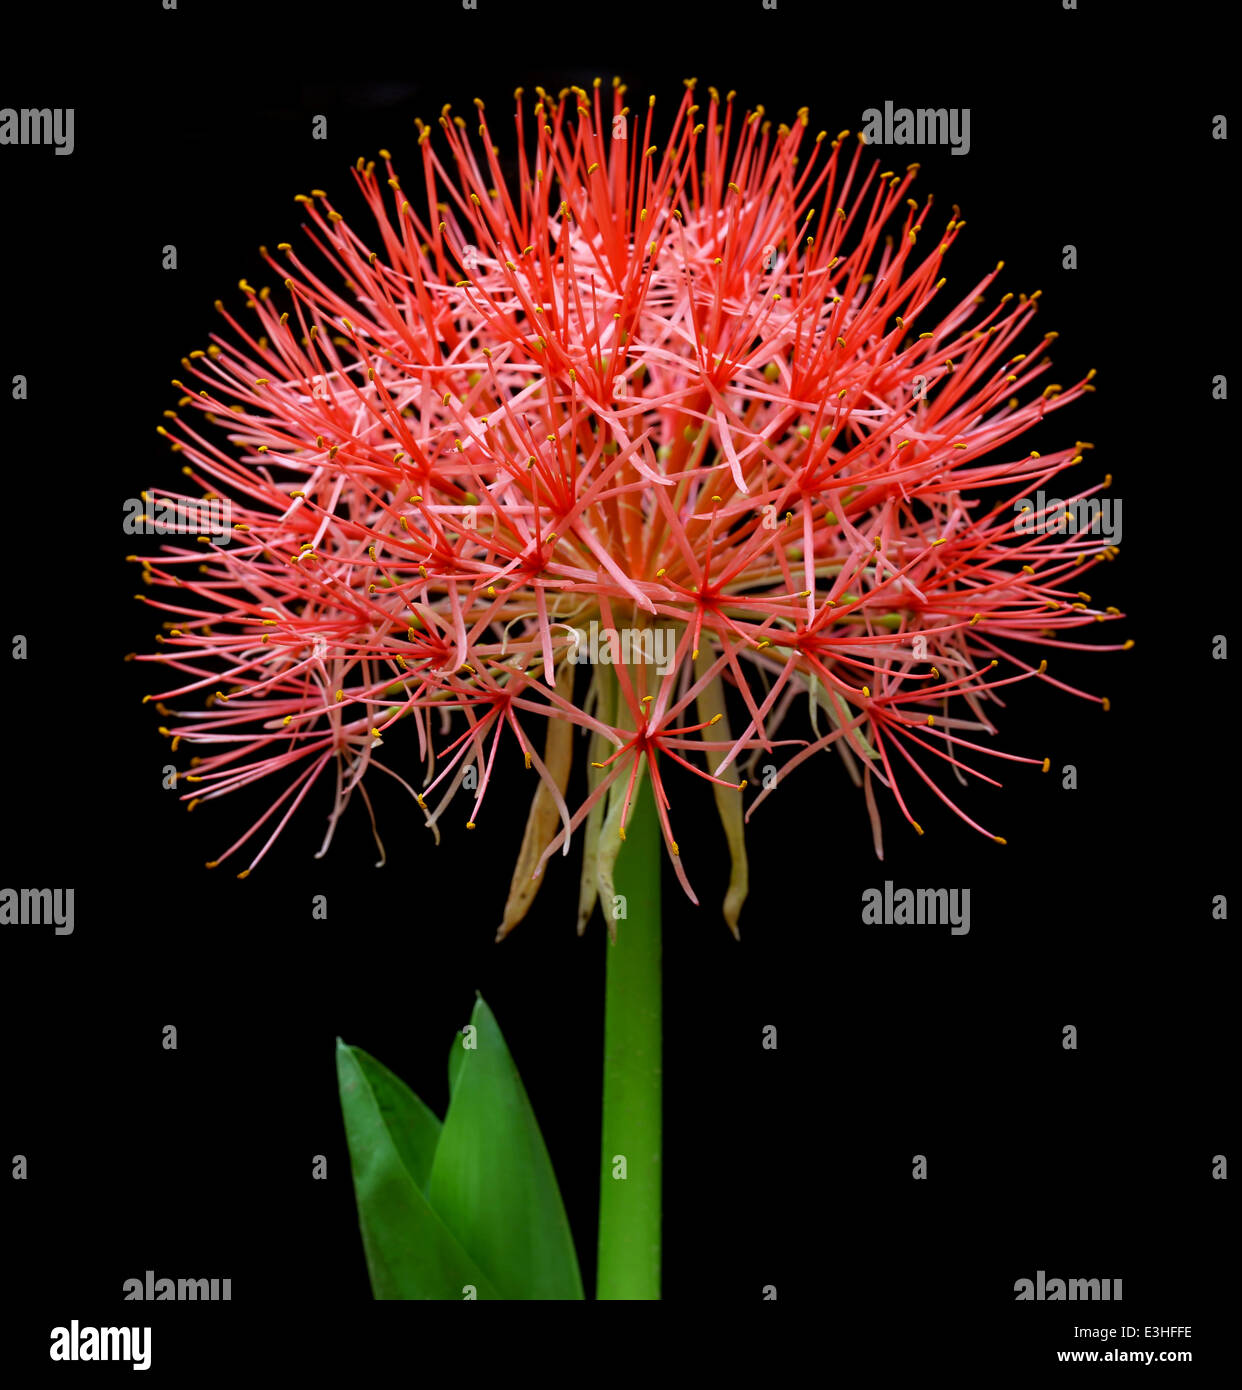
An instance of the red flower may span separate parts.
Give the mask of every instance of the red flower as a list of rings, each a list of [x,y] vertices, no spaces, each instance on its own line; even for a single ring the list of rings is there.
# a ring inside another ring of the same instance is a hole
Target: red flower
[[[517,182],[506,185],[481,102],[474,145],[461,118],[441,115],[449,167],[420,122],[421,174],[403,189],[389,155],[353,170],[376,224],[370,236],[353,230],[323,191],[301,197],[320,269],[285,244],[266,257],[285,293],[243,285],[253,329],[217,304],[231,331],[187,359],[183,399],[229,442],[181,418],[167,431],[195,483],[232,507],[231,541],[167,546],[143,566],[171,628],[155,655],[171,678],[158,700],[207,699],[166,732],[196,749],[193,805],[277,772],[286,784],[268,813],[220,857],[226,860],[281,814],[249,862],[256,865],[321,773],[334,768],[337,793],[325,840],[373,768],[407,785],[433,827],[471,767],[477,777],[470,827],[510,739],[542,782],[501,934],[526,911],[540,866],[587,821],[584,914],[610,879],[636,777],[650,773],[666,842],[688,893],[670,819],[665,772],[673,761],[712,781],[735,857],[730,925],[746,891],[737,758],[768,753],[796,698],[809,697],[812,729],[783,771],[832,746],[863,788],[879,852],[878,782],[917,828],[897,780],[906,769],[973,826],[929,772],[944,765],[977,778],[969,754],[1040,763],[979,746],[999,687],[1035,677],[1057,685],[1028,646],[1068,646],[1064,633],[1111,617],[1080,590],[1082,572],[1107,552],[1096,537],[1047,525],[1015,530],[1022,499],[1082,459],[1083,442],[1042,457],[1015,447],[1021,433],[1092,386],[1043,386],[1046,341],[1021,351],[1039,297],[992,293],[1001,265],[958,298],[947,296],[941,264],[965,224],[957,213],[935,234],[930,203],[910,196],[917,170],[883,171],[858,142],[809,135],[805,110],[781,127],[688,86],[666,145],[653,143],[654,100],[637,116],[624,106],[625,89],[538,93],[532,129],[517,93]],[[592,734],[591,794],[572,814],[565,800],[573,726]],[[593,655],[631,659],[595,669],[587,700],[576,703],[572,677],[593,621]],[[421,792],[384,761],[390,750],[425,766]],[[722,687],[733,687],[745,724],[729,731]],[[537,717],[548,721],[546,745],[530,735]]]

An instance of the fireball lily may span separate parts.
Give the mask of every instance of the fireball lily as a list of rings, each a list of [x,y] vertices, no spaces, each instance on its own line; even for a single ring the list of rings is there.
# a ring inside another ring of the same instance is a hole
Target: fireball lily
[[[318,261],[285,244],[262,252],[277,289],[241,284],[249,320],[216,303],[229,331],[185,359],[180,409],[163,428],[197,487],[232,509],[229,543],[170,544],[142,566],[167,629],[155,656],[170,679],[152,700],[203,703],[165,731],[195,750],[191,807],[272,775],[282,787],[268,811],[213,862],[246,851],[253,870],[323,773],[334,772],[335,795],[322,854],[345,807],[373,769],[402,783],[434,831],[462,784],[475,790],[464,824],[481,825],[492,774],[519,756],[539,781],[499,937],[526,915],[548,859],[585,831],[579,931],[599,901],[611,902],[632,810],[648,794],[677,877],[695,899],[677,844],[668,773],[674,763],[711,783],[734,863],[724,913],[734,933],[746,893],[742,798],[756,761],[789,744],[780,779],[821,751],[835,750],[860,789],[881,854],[880,786],[918,834],[907,787],[921,785],[974,829],[1004,844],[941,788],[942,775],[997,784],[978,757],[1048,767],[1048,760],[985,746],[1004,687],[1031,679],[1071,690],[1047,671],[1046,649],[1076,645],[1066,634],[1121,616],[1083,593],[1084,573],[1116,550],[1077,530],[1014,524],[1023,498],[1084,459],[1082,440],[1043,455],[1017,447],[1029,428],[1094,387],[1047,383],[1050,334],[1030,339],[1039,296],[995,292],[1003,264],[957,293],[947,291],[942,265],[965,225],[959,211],[933,224],[932,199],[912,196],[919,167],[884,169],[849,132],[812,134],[805,108],[786,126],[688,82],[667,140],[654,139],[654,100],[632,111],[623,85],[516,98],[516,178],[506,178],[482,101],[469,122],[444,108],[439,142],[420,121],[416,172],[404,186],[387,151],[352,172],[373,224],[356,231],[324,191],[298,196]],[[572,809],[566,799],[576,729],[589,745],[588,795]],[[575,684],[586,631],[594,622],[601,663]],[[809,709],[809,735],[779,737],[799,701]]]

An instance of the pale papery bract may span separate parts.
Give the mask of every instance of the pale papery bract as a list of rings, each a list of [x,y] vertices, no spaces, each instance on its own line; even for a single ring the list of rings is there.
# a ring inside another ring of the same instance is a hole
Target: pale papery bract
[[[741,773],[783,744],[781,780],[813,755],[834,748],[861,789],[881,854],[878,782],[920,834],[898,780],[903,771],[988,837],[927,769],[997,784],[969,761],[975,755],[1048,766],[980,743],[1003,686],[1033,678],[1070,690],[1047,673],[1043,649],[1078,645],[1063,634],[1119,615],[1080,590],[1082,572],[1116,550],[1053,522],[1016,531],[1019,499],[1082,460],[1083,442],[1043,455],[1014,448],[1019,435],[1092,386],[1044,386],[1046,338],[1021,350],[1039,295],[988,295],[1004,263],[948,303],[940,265],[964,226],[957,209],[939,234],[925,230],[932,204],[909,196],[919,166],[889,172],[850,134],[809,136],[805,109],[787,127],[688,85],[666,144],[653,144],[654,99],[636,116],[616,83],[611,93],[574,89],[516,104],[516,181],[507,186],[480,102],[477,143],[445,107],[446,164],[420,121],[421,175],[405,190],[387,152],[352,171],[376,230],[356,232],[322,191],[300,196],[309,236],[328,268],[318,273],[287,243],[263,255],[285,292],[241,286],[254,330],[216,303],[231,330],[185,360],[181,403],[226,432],[228,447],[180,416],[162,428],[197,486],[231,506],[232,539],[166,545],[141,564],[166,630],[154,655],[173,680],[147,700],[205,699],[162,731],[194,750],[190,807],[277,774],[284,783],[273,804],[213,865],[263,837],[241,877],[257,865],[323,773],[335,770],[335,798],[323,847],[372,768],[400,781],[433,827],[473,767],[472,830],[508,738],[540,779],[500,936],[526,913],[547,859],[586,824],[579,930],[610,883],[638,777],[650,775],[665,843],[692,899],[672,827],[665,774],[671,761],[711,781],[734,862],[724,915],[734,930],[746,889]],[[668,674],[640,659],[592,668],[585,698],[572,681],[589,621],[676,643]],[[572,810],[566,800],[574,729],[590,735],[589,795]],[[786,730],[798,699],[809,701],[809,726]],[[144,500],[169,506],[186,495],[153,489]],[[742,723],[730,731],[725,688]]]

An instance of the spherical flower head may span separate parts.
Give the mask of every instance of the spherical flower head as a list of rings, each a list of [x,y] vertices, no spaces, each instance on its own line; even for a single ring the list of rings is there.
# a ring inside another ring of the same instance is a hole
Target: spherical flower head
[[[167,629],[155,654],[169,681],[153,698],[182,705],[166,734],[195,750],[190,806],[266,778],[277,787],[272,807],[214,862],[247,850],[253,869],[325,772],[336,779],[324,850],[345,807],[372,772],[401,782],[433,829],[462,785],[473,791],[467,827],[479,824],[492,775],[519,756],[539,780],[500,935],[526,913],[547,859],[585,827],[580,930],[610,879],[639,779],[650,777],[665,843],[690,897],[671,818],[667,772],[676,763],[711,783],[734,860],[724,914],[734,930],[747,887],[742,808],[748,768],[782,747],[782,775],[832,749],[861,788],[880,853],[879,785],[919,833],[902,786],[911,779],[991,838],[940,786],[945,774],[981,778],[978,755],[1044,765],[979,745],[1001,686],[1047,675],[1039,650],[1108,617],[1081,589],[1082,572],[1109,554],[1096,537],[1021,519],[1023,499],[1084,457],[1081,441],[1042,457],[1017,443],[1027,429],[1092,387],[1048,384],[1047,342],[1029,332],[1039,297],[996,293],[997,270],[952,296],[941,267],[965,224],[913,196],[918,166],[887,170],[856,139],[811,134],[805,110],[787,127],[688,84],[667,141],[656,144],[654,99],[636,115],[620,87],[516,97],[516,178],[506,180],[481,102],[469,123],[444,108],[438,136],[419,122],[420,168],[404,186],[387,151],[352,170],[374,224],[356,231],[324,191],[299,196],[314,257],[285,244],[263,255],[278,288],[242,286],[247,316],[216,304],[229,329],[186,360],[176,424],[161,428],[210,502],[228,504],[229,533],[165,546],[142,565]],[[588,795],[572,809],[565,799],[575,742],[589,745]]]

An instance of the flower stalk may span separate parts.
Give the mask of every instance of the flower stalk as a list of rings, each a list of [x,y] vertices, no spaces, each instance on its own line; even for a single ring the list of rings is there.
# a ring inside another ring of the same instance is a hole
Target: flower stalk
[[[660,890],[661,851],[659,827],[650,779],[644,779],[635,797],[623,845],[615,866],[616,903],[624,905],[625,917],[607,943],[602,1146],[597,1285],[598,1300],[659,1300],[660,1294],[662,1163],[662,948]]]

